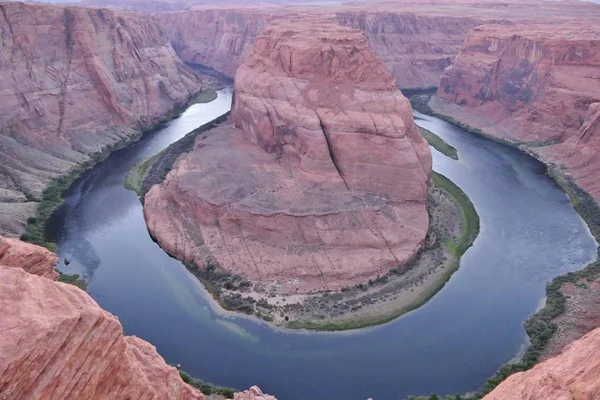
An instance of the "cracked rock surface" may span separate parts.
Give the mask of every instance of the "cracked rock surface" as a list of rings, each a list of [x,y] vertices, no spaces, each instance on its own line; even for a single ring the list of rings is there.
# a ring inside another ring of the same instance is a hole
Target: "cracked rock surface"
[[[375,278],[410,262],[424,242],[428,227],[426,199],[431,169],[431,152],[414,124],[409,102],[396,87],[384,64],[371,50],[363,33],[322,17],[299,16],[275,19],[256,40],[252,53],[237,71],[231,121],[198,138],[194,150],[181,158],[162,184],[153,187],[145,198],[145,215],[151,232],[168,252],[181,259],[195,262],[200,268],[214,263],[232,274],[265,284],[284,293],[306,293],[325,290],[336,290]]]

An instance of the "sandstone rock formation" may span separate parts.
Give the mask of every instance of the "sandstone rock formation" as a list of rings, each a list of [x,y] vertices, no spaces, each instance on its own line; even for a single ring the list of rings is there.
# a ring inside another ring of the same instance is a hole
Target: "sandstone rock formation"
[[[21,268],[30,273],[44,277],[51,280],[57,280],[59,275],[54,268],[59,258],[55,254],[44,248],[39,246],[23,242],[17,239],[5,238],[0,235],[0,264],[6,267]]]
[[[173,47],[181,59],[188,63],[208,66],[230,77],[234,76],[237,69],[241,63],[249,54],[255,39],[263,29],[270,14],[268,10],[222,9],[209,9],[205,10],[191,10],[169,13],[160,13],[155,16],[160,22],[161,26],[171,41]]]
[[[433,109],[500,138],[515,142],[548,146],[531,148],[544,160],[566,165],[579,184],[600,200],[600,186],[597,179],[600,168],[597,152],[600,145],[600,31],[590,24],[546,25],[509,27],[494,25],[478,27],[473,30],[460,53],[442,77],[437,95],[429,104]]]
[[[72,285],[55,282],[41,277],[29,274],[22,269],[0,266],[0,363],[0,397],[7,400],[20,399],[150,399],[154,400],[171,399],[204,399],[203,395],[183,382],[176,368],[167,365],[152,345],[136,337],[125,337],[118,319],[100,308],[86,293]]]
[[[261,389],[257,386],[253,386],[248,390],[241,392],[235,393],[234,400],[278,400],[274,397],[269,395],[263,394]]]
[[[7,2],[0,5],[0,87],[0,233],[14,236],[22,233],[27,217],[33,214],[44,189],[51,179],[70,170],[73,166],[88,159],[89,155],[135,136],[139,130],[156,122],[175,106],[185,103],[201,86],[200,80],[185,67],[161,32],[156,20],[149,16],[115,12],[111,10]]]
[[[441,75],[446,67],[450,65],[455,55],[459,52],[465,37],[472,28],[482,23],[486,19],[466,16],[459,13],[452,15],[433,15],[429,12],[416,13],[412,12],[384,11],[361,11],[337,12],[338,21],[344,25],[363,30],[366,34],[371,47],[384,62],[388,70],[396,80],[399,88],[428,88],[437,86]]]
[[[276,19],[256,41],[252,54],[237,71],[231,121],[236,125],[225,125],[197,140],[195,149],[181,159],[162,184],[153,187],[146,196],[144,210],[150,231],[167,251],[179,258],[206,267],[215,263],[230,273],[266,284],[284,293],[300,293],[340,289],[384,274],[393,268],[400,268],[413,258],[424,241],[428,226],[428,217],[425,204],[431,168],[431,156],[427,144],[416,129],[408,100],[396,89],[394,79],[386,72],[384,64],[370,49],[364,34],[326,19],[301,17]]]
[[[252,5],[241,0],[233,4],[193,6],[204,1],[184,0],[181,4],[191,5],[191,9],[170,13],[155,14],[179,55],[184,61],[209,66],[231,77],[249,53],[255,39],[272,17],[305,13],[329,16],[343,25],[364,31],[372,49],[385,63],[400,88],[421,88],[437,86],[444,70],[460,50],[470,30],[476,26],[486,23],[502,23],[507,24],[517,21],[529,23],[557,23],[590,16],[597,12],[595,5],[582,2],[551,2],[535,0],[518,1],[508,0],[501,3],[491,0],[456,1],[452,0],[409,0],[401,2],[355,2],[343,4],[312,5],[307,2],[292,2],[284,7],[278,7],[268,4]],[[168,1],[169,7],[175,3]]]
[[[531,370],[515,374],[509,377],[490,393],[483,398],[483,400],[505,400],[509,399],[530,400],[579,400],[600,398],[600,327],[566,347],[561,354],[535,366]]]

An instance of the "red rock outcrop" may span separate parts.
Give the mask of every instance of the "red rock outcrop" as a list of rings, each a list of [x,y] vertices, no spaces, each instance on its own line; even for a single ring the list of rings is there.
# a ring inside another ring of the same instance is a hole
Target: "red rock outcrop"
[[[278,400],[274,397],[269,395],[263,394],[261,389],[257,386],[253,386],[248,390],[241,392],[235,393],[234,400]]]
[[[600,144],[600,32],[591,21],[585,23],[551,26],[546,25],[509,27],[493,25],[478,27],[473,30],[460,53],[442,77],[437,95],[429,104],[433,109],[497,137],[514,142],[537,145],[531,149],[546,161],[566,165],[579,184],[600,200],[600,187],[597,177],[600,172],[600,161],[597,155]]]
[[[55,254],[44,248],[39,246],[23,242],[17,239],[5,238],[0,235],[0,265],[8,267],[21,268],[30,273],[44,277],[51,280],[58,280],[59,274],[54,268],[59,258]]]
[[[530,370],[512,375],[503,382],[490,393],[483,398],[483,400],[506,400],[510,399],[529,400],[591,400],[600,398],[600,327],[567,346],[560,355],[556,356],[537,365]]]
[[[26,218],[33,214],[47,184],[54,178],[89,158],[91,154],[135,136],[139,130],[156,122],[172,108],[183,103],[201,88],[201,81],[183,65],[153,17],[100,9],[8,2],[0,4],[0,88],[0,225],[0,232],[13,236],[23,232]]]
[[[176,368],[168,366],[152,345],[136,337],[125,337],[118,319],[102,309],[83,291],[72,285],[56,282],[30,274],[21,269],[0,266],[0,362],[0,398],[8,400],[25,399],[150,399],[154,400],[171,399],[204,399],[203,395],[183,382]]]
[[[374,278],[402,266],[412,259],[424,241],[428,226],[428,217],[425,204],[431,168],[431,156],[427,144],[416,129],[408,100],[396,89],[394,80],[371,50],[363,33],[324,19],[300,17],[277,20],[257,39],[252,53],[236,73],[232,122],[197,140],[194,150],[181,158],[162,184],[154,186],[146,196],[144,210],[150,231],[168,252],[203,267],[212,262],[234,274],[267,284],[284,293],[335,290]]]

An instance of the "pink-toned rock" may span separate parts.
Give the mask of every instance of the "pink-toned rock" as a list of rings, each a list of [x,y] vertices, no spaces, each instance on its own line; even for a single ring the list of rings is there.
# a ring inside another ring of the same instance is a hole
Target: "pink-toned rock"
[[[512,375],[503,382],[490,393],[483,398],[483,400],[507,400],[511,399],[526,400],[592,400],[600,398],[600,327],[567,346],[560,355],[556,356],[537,365],[530,370]]]
[[[0,265],[15,268],[21,268],[30,273],[44,277],[53,280],[58,280],[59,274],[54,268],[59,258],[55,254],[44,248],[39,246],[23,242],[19,240],[0,236]]]
[[[434,110],[500,138],[519,143],[536,145],[529,149],[548,162],[565,165],[578,184],[592,194],[596,199],[600,199],[600,185],[597,178],[600,173],[600,161],[598,154],[600,147],[600,32],[596,27],[600,18],[594,22],[560,25],[533,25],[508,27],[495,25],[478,27],[473,30],[460,53],[442,77],[437,94],[429,104]]]
[[[382,61],[374,55],[362,33],[328,20],[312,18],[276,20],[256,41],[253,53],[239,69],[236,78],[232,121],[237,127],[225,125],[197,140],[194,150],[181,158],[162,184],[153,187],[146,196],[144,212],[150,231],[170,254],[203,267],[213,262],[231,273],[265,284],[284,293],[304,293],[325,290],[338,290],[384,274],[394,268],[401,268],[413,258],[424,241],[428,226],[428,217],[425,203],[431,168],[431,157],[428,146],[415,127],[408,101],[396,88]]]
[[[181,61],[160,29],[157,21],[151,16],[116,12],[112,10],[9,2],[2,2],[0,10],[0,97],[0,233],[16,237],[23,232],[26,219],[33,214],[44,189],[51,179],[67,172],[77,164],[85,161],[94,153],[133,137],[143,128],[155,123],[175,106],[183,104],[200,89],[202,83]]]
[[[0,362],[0,398],[7,400],[25,399],[126,399],[179,400],[204,399],[203,395],[183,382],[176,368],[168,366],[152,345],[136,337],[125,337],[118,319],[102,309],[83,291],[72,285],[60,283],[30,274],[21,269],[0,266]]]
[[[155,16],[160,22],[162,28],[170,39],[174,48],[181,59],[188,63],[206,65],[230,77],[234,76],[237,69],[241,63],[250,53],[255,39],[263,29],[272,10],[250,9],[208,9],[206,10],[190,10],[168,13],[160,13]]]
[[[257,386],[253,386],[248,390],[241,392],[235,393],[234,400],[278,400],[274,397],[269,395],[263,394],[261,389]]]

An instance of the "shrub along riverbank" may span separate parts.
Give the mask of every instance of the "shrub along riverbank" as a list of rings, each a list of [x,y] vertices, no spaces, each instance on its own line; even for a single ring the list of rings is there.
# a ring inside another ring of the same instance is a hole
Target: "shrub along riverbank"
[[[519,361],[502,366],[493,376],[488,379],[479,392],[466,395],[452,395],[444,397],[435,395],[425,396],[411,396],[408,400],[450,399],[454,400],[467,399],[480,399],[492,390],[513,373],[529,370],[540,361],[540,355],[556,331],[558,327],[554,320],[566,311],[566,299],[560,288],[566,283],[576,283],[583,279],[600,279],[600,260],[596,260],[581,270],[561,275],[553,279],[546,287],[546,302],[544,307],[534,314],[524,323],[524,327],[530,339],[530,345]],[[577,185],[572,178],[563,173],[555,166],[539,160],[547,165],[547,173],[568,196],[574,208],[585,221],[596,241],[600,243],[600,206],[591,195]],[[453,118],[435,113],[428,105],[431,94],[414,96],[411,100],[412,107],[417,111],[443,119],[458,126],[467,131],[484,136],[492,140],[518,148],[523,151],[527,151],[522,144],[511,143],[491,136],[479,130],[454,120]],[[600,256],[600,247],[598,251]]]
[[[445,141],[440,137],[427,129],[419,127],[422,135],[427,141],[429,145],[433,147],[441,153],[455,160],[458,160],[458,153],[456,149]]]

